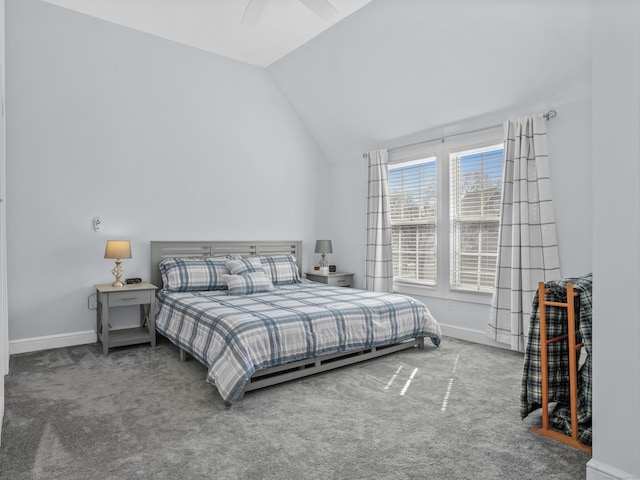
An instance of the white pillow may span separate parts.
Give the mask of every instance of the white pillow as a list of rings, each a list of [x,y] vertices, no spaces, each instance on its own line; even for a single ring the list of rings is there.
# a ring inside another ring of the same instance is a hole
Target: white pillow
[[[226,262],[226,265],[232,275],[242,275],[253,272],[265,272],[265,271],[258,257],[249,257],[245,258],[228,259]]]
[[[180,292],[189,291],[197,291],[220,290],[228,288],[224,280],[223,276],[230,273],[227,267],[225,258],[197,258],[193,257],[185,258],[176,257],[163,259],[159,265],[164,290]]]
[[[274,290],[274,285],[264,271],[259,272],[252,272],[241,275],[226,275],[224,278],[227,284],[230,295],[247,295],[251,294],[269,292]]]
[[[301,283],[301,278],[299,273],[295,255],[287,255],[259,256],[263,268],[270,277],[274,285],[278,285],[296,283]]]

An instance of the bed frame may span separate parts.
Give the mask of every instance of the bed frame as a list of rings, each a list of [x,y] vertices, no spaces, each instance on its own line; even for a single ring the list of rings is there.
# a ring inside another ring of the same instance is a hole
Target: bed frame
[[[302,276],[302,241],[151,241],[151,282],[155,285],[162,287],[162,281],[158,265],[164,258],[177,257],[216,257],[230,255],[240,255],[244,257],[260,255],[270,255],[291,254],[296,257],[299,272]],[[244,392],[250,391],[345,366],[410,348],[424,348],[424,337],[418,337],[393,345],[374,347],[360,351],[319,356],[268,368],[257,371],[246,385]],[[186,361],[187,355],[185,351],[180,348],[180,361]]]

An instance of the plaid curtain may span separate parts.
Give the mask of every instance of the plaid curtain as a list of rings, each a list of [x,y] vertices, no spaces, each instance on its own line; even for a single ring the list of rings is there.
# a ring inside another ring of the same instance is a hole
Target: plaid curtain
[[[386,149],[369,151],[368,156],[368,189],[366,231],[365,273],[365,288],[372,291],[391,292],[393,288],[392,239],[388,192],[388,153]]]
[[[510,345],[511,349],[523,351],[525,346],[524,332],[528,332],[532,304],[538,281],[561,280],[552,196],[545,122],[542,114],[505,122],[504,161],[503,188],[496,277],[489,322],[488,335],[496,341]]]

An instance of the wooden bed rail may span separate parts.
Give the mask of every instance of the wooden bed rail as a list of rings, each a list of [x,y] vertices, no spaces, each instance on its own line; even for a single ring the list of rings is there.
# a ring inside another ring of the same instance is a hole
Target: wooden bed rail
[[[417,337],[406,341],[395,344],[368,348],[360,351],[344,352],[313,357],[259,370],[255,373],[247,383],[242,393],[236,400],[242,400],[246,392],[278,384],[346,366],[411,348],[424,349],[425,345],[424,337]],[[179,354],[180,361],[185,362],[191,357],[181,348]]]
[[[538,282],[538,288],[541,367],[542,415],[542,427],[532,428],[534,432],[551,438],[579,449],[587,453],[592,454],[592,448],[581,442],[578,435],[578,386],[577,382],[578,368],[577,353],[582,349],[584,343],[576,343],[575,312],[574,300],[579,294],[575,292],[571,283],[567,283],[567,302],[546,301],[546,294],[551,292],[546,289],[544,282]],[[549,426],[548,374],[548,345],[564,339],[568,340],[569,362],[570,396],[571,428],[571,436],[553,429]],[[548,339],[547,334],[546,306],[553,306],[567,309],[568,333]]]

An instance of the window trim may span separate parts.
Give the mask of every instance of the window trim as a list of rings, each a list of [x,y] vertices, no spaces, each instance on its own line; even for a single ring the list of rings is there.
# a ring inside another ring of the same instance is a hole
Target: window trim
[[[398,293],[484,304],[490,305],[493,293],[489,292],[460,290],[450,287],[450,264],[451,260],[450,249],[450,184],[449,180],[450,170],[449,154],[455,152],[461,152],[495,146],[504,142],[502,125],[467,134],[461,134],[423,143],[389,149],[389,165],[396,165],[434,156],[436,157],[438,185],[438,207],[436,223],[437,229],[436,237],[437,265],[436,286],[431,286],[393,280],[393,291]]]

